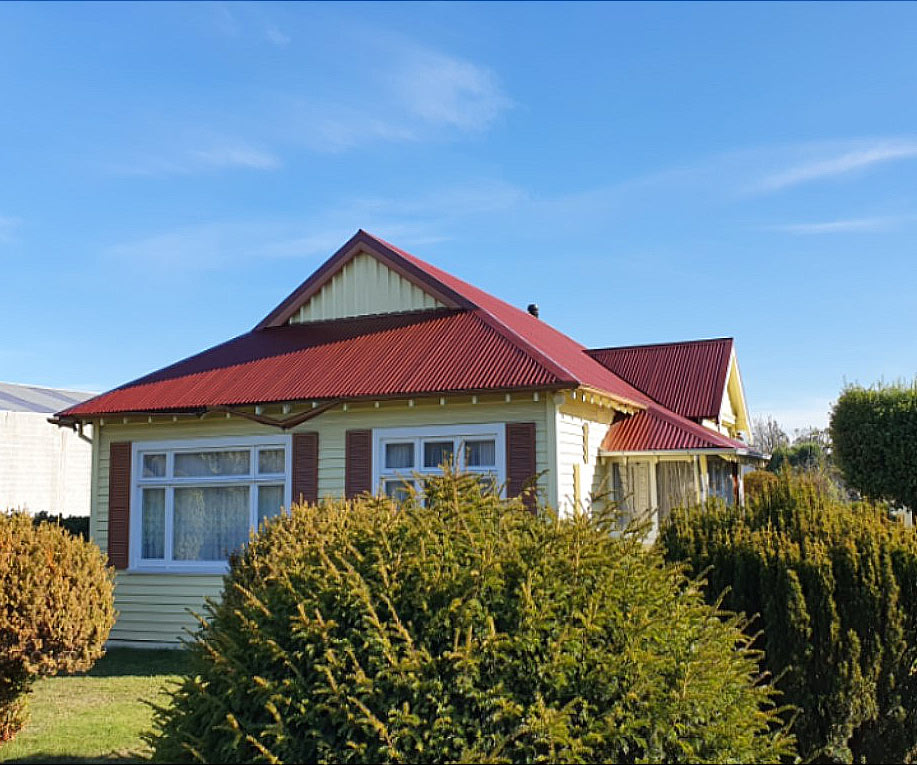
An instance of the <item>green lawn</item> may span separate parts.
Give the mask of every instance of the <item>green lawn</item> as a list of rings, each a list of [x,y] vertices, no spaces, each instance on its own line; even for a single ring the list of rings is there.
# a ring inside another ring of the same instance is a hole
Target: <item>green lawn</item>
[[[36,684],[30,700],[31,717],[25,728],[8,744],[0,746],[0,762],[83,763],[120,763],[143,762],[149,755],[149,749],[140,736],[150,729],[152,712],[147,702],[163,702],[171,682],[185,669],[187,659],[183,651],[120,649],[111,649],[87,674],[46,678]]]

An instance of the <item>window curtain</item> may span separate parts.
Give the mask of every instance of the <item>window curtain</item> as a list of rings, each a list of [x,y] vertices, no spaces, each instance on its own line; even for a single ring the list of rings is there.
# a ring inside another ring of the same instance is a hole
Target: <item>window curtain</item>
[[[695,504],[697,497],[695,489],[693,461],[660,461],[657,465],[657,494],[659,521],[663,522],[667,519],[674,508],[685,507]]]
[[[707,461],[708,467],[708,480],[709,492],[711,497],[717,497],[725,501],[727,505],[731,506],[734,502],[734,490],[732,478],[732,468],[730,463],[718,457],[708,457]]]
[[[223,487],[183,487],[174,489],[173,544],[173,560],[214,561],[224,560],[248,540],[250,507],[248,486],[227,486]]]
[[[148,488],[143,490],[142,501],[142,545],[141,557],[147,560],[164,559],[165,515],[165,488]]]
[[[633,500],[628,473],[630,473],[619,463],[612,463],[612,497],[616,505],[619,512],[618,524],[623,528],[630,522],[633,517]]]

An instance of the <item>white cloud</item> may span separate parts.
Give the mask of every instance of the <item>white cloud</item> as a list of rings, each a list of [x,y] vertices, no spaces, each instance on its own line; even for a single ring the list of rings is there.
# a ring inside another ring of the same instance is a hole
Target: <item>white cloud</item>
[[[264,34],[266,40],[272,44],[279,47],[286,47],[291,41],[291,37],[284,33],[276,26],[272,24],[268,24],[265,29]]]
[[[21,220],[18,218],[7,216],[0,216],[0,243],[3,243],[12,241],[15,232],[21,224]]]
[[[908,159],[917,158],[917,140],[882,140],[847,149],[831,156],[804,162],[765,176],[758,184],[758,191],[777,191],[804,183],[842,175],[879,164]]]
[[[282,166],[280,158],[270,151],[239,141],[215,141],[205,148],[184,149],[174,152],[172,156],[148,156],[116,165],[113,169],[116,174],[146,176],[185,175],[235,169],[262,170],[274,170]]]
[[[374,53],[372,67],[356,67],[345,87],[339,88],[338,100],[293,99],[289,114],[278,118],[276,124],[290,125],[290,140],[304,141],[312,150],[339,152],[378,142],[403,143],[437,140],[486,131],[514,104],[502,89],[495,73],[489,68],[464,59],[417,47],[403,41],[381,41],[377,39],[367,45]]]
[[[199,162],[203,166],[218,168],[225,168],[236,167],[267,170],[279,168],[281,163],[277,156],[269,152],[243,144],[227,144],[204,150],[190,152],[190,158]]]
[[[471,62],[433,51],[415,50],[400,61],[390,76],[394,92],[404,105],[411,116],[419,118],[432,125],[449,127],[467,131],[479,131],[487,128],[513,103],[502,91],[495,75],[490,69]]]
[[[887,230],[897,224],[910,219],[914,216],[880,216],[876,217],[870,217],[842,219],[832,221],[789,224],[781,224],[769,227],[773,230],[789,233],[806,235],[813,234],[847,233],[854,232],[870,232]]]

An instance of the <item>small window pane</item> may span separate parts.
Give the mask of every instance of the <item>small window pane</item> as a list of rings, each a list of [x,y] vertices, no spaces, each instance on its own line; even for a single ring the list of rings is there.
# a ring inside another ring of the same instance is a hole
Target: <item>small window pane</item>
[[[424,443],[424,468],[436,468],[446,464],[452,464],[453,452],[453,442],[451,441],[432,441]]]
[[[414,443],[389,443],[385,445],[385,467],[388,469],[410,469],[414,467]]]
[[[481,494],[493,494],[496,490],[496,484],[495,477],[490,474],[483,474],[476,477],[481,488]]]
[[[495,467],[496,459],[495,440],[470,440],[465,442],[465,463],[466,467]]]
[[[174,489],[173,556],[174,560],[221,561],[226,560],[230,553],[242,546],[248,540],[250,520],[249,486],[210,486],[206,487],[182,487]]]
[[[156,478],[165,477],[166,473],[166,454],[143,454],[142,475],[143,478]]]
[[[413,487],[413,483],[400,480],[387,480],[384,485],[386,495],[397,502],[402,502],[406,501],[410,498]]]
[[[178,452],[174,455],[174,476],[179,477],[199,477],[245,475],[250,472],[250,450],[245,450],[227,451]]]
[[[165,488],[151,488],[142,490],[142,543],[141,558],[149,560],[164,559],[165,511]]]
[[[258,487],[258,522],[259,527],[263,521],[279,514],[282,509],[284,497],[284,487],[281,485],[263,485]]]
[[[285,470],[285,453],[283,449],[263,449],[258,454],[258,469],[260,474],[282,474]]]

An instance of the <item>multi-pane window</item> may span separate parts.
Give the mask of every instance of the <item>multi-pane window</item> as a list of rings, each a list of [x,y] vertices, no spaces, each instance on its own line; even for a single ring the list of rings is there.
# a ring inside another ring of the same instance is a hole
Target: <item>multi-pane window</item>
[[[405,499],[411,491],[422,492],[424,476],[440,474],[443,465],[447,464],[459,471],[477,474],[483,486],[493,489],[501,486],[504,480],[504,425],[432,426],[374,431],[376,445],[375,454],[376,485],[387,495],[399,500]]]
[[[134,509],[132,516],[132,566],[155,568],[185,567],[196,568],[219,567],[247,541],[251,530],[289,505],[288,467],[288,439],[243,439],[228,445],[218,441],[155,443],[139,443],[135,445],[137,473]]]

